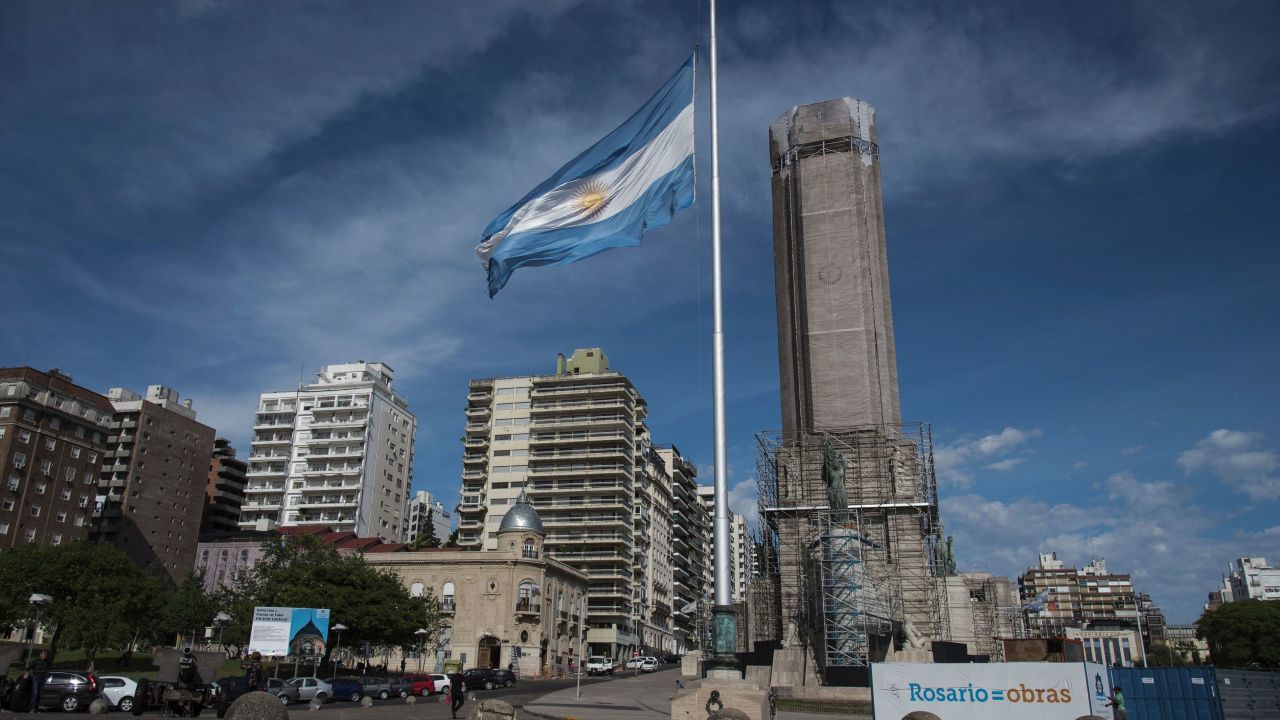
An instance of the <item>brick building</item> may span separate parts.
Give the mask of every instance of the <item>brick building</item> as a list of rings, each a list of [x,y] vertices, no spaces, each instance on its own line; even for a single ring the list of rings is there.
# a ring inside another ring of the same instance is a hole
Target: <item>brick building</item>
[[[201,523],[201,533],[218,532],[233,532],[239,530],[238,522],[245,494],[247,463],[236,457],[236,450],[225,437],[215,439],[205,492],[204,507]]]
[[[44,373],[29,367],[0,369],[0,483],[0,548],[13,547],[20,543],[57,544],[87,537],[98,476],[98,467],[106,455],[106,440],[113,409],[106,397],[74,384],[70,377],[54,369]]]

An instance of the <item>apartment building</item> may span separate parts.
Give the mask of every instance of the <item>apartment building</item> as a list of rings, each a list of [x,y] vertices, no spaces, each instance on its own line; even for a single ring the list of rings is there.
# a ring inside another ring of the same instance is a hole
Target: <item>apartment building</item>
[[[710,571],[712,538],[711,519],[699,497],[696,466],[681,454],[676,446],[658,447],[658,454],[663,459],[671,479],[672,489],[671,522],[672,526],[673,630],[676,652],[681,654],[704,646],[700,639],[706,635],[711,597]]]
[[[113,388],[106,393],[114,410],[107,442],[110,454],[103,463],[97,485],[98,493],[90,533],[90,540],[112,544],[125,552],[140,567],[162,569],[177,582],[193,569],[214,442],[215,430],[197,421],[191,400],[181,401],[177,391],[159,384],[147,387],[145,397],[125,388]]]
[[[236,457],[236,450],[226,438],[215,438],[213,451],[205,491],[205,501],[201,524],[201,533],[234,532],[238,530],[241,507],[243,503],[246,481],[247,463]]]
[[[1026,628],[1034,637],[1062,637],[1067,628],[1097,628],[1134,627],[1149,643],[1151,635],[1147,625],[1151,618],[1163,616],[1149,598],[1135,593],[1130,575],[1109,572],[1104,558],[1096,558],[1083,568],[1078,569],[1065,563],[1054,553],[1042,553],[1037,567],[1030,568],[1018,578],[1020,598],[1024,606]]]
[[[320,526],[399,543],[409,527],[407,505],[412,479],[416,419],[405,399],[393,390],[394,369],[384,363],[360,362],[324,366],[313,381],[294,390],[261,394],[248,461],[247,485],[239,525],[241,529],[267,529],[296,526]]]
[[[675,647],[671,586],[666,579],[670,561],[665,550],[670,522],[668,492],[672,463],[651,445],[645,424],[646,403],[626,376],[610,368],[608,358],[599,348],[576,349],[570,358],[558,355],[554,374],[472,380],[468,392],[458,533],[459,546],[495,551],[500,522],[523,489],[547,526],[546,554],[581,571],[591,580],[588,596],[588,653],[621,658],[637,650]]]
[[[745,516],[729,511],[730,529],[730,548],[731,592],[732,602],[746,602],[747,591],[752,575],[753,556],[748,527]],[[714,485],[698,485],[698,497],[712,523],[712,536],[714,539],[714,526],[715,500]],[[714,580],[714,552],[707,554],[710,559],[707,579],[709,592],[713,590]]]
[[[409,501],[408,510],[409,523],[404,542],[412,544],[418,536],[430,528],[441,545],[445,543],[452,531],[452,516],[441,501],[435,499],[429,491],[417,491]]]
[[[1254,599],[1271,601],[1280,599],[1280,569],[1270,566],[1264,557],[1243,557],[1237,559],[1230,567],[1230,573],[1227,579],[1230,587],[1232,600],[1241,601]]]
[[[106,397],[73,383],[71,377],[56,370],[42,372],[29,367],[0,368],[0,481],[5,482],[0,492],[0,549],[25,543],[54,545],[87,538],[101,463],[106,462],[108,433],[114,410]]]

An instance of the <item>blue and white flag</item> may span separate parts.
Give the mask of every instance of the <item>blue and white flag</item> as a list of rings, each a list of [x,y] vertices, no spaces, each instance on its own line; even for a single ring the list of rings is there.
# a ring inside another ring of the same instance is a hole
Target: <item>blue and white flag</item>
[[[487,227],[476,250],[488,272],[489,297],[493,297],[506,283],[513,271],[518,267],[568,264],[612,248],[638,245],[646,230],[668,224],[676,211],[694,203],[694,128],[693,83],[694,60],[692,56],[673,77],[631,118],[528,193],[525,197],[494,219]]]

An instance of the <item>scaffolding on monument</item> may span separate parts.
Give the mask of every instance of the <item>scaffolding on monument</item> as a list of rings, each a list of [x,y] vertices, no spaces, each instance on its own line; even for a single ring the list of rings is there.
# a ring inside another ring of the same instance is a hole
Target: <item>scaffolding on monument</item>
[[[753,628],[753,640],[796,642],[813,648],[820,667],[860,667],[884,658],[891,642],[904,643],[919,649],[929,640],[949,639],[949,632],[930,427],[924,423],[899,425],[866,425],[837,430],[793,434],[763,433],[757,435],[757,488],[764,543],[762,578],[753,589],[753,600],[777,607],[772,627],[757,623]]]

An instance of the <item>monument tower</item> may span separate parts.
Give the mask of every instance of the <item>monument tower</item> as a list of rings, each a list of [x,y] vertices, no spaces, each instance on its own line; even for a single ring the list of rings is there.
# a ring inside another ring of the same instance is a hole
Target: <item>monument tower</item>
[[[843,98],[792,108],[770,126],[776,295],[778,324],[782,433],[758,436],[759,505],[771,544],[773,582],[752,595],[773,606],[775,638],[753,625],[754,640],[777,640],[782,649],[774,655],[773,685],[863,684],[870,661],[928,659],[928,641],[947,637],[938,564],[940,531],[928,425],[901,421],[874,107],[862,100]]]

